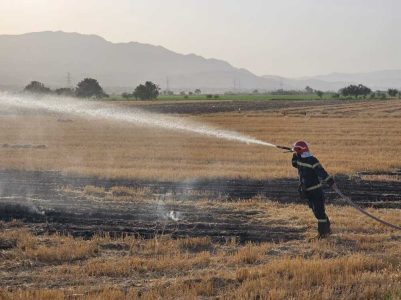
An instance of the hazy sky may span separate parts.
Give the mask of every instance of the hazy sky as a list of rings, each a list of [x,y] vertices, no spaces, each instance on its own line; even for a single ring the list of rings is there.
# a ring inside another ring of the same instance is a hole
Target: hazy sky
[[[270,74],[289,76],[318,75],[333,72],[359,72],[384,69],[401,69],[401,1],[396,0],[221,0],[0,0],[0,34],[18,34],[28,32],[49,30],[97,34],[113,42],[135,41],[163,46],[179,53],[195,53],[208,58],[212,57],[225,60],[237,67],[243,67],[259,75]]]

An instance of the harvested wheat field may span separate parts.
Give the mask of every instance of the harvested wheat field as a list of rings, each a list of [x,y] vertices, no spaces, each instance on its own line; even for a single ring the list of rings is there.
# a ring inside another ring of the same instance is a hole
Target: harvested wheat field
[[[381,225],[358,212],[326,188],[327,210],[332,222],[333,234],[327,239],[315,240],[316,221],[307,204],[298,199],[296,170],[291,166],[291,155],[275,148],[236,142],[177,131],[150,128],[122,122],[33,110],[8,108],[0,113],[0,299],[401,299],[401,231]],[[151,102],[113,102],[128,112],[137,108],[241,133],[266,142],[288,146],[298,139],[306,139],[324,166],[335,178],[340,189],[370,213],[393,224],[401,225],[401,100],[342,101],[338,100],[310,101],[273,101]]]
[[[217,177],[263,179],[269,178],[294,177],[294,171],[288,162],[291,157],[271,148],[229,141],[180,132],[142,127],[117,122],[101,120],[87,120],[76,117],[57,114],[48,114],[44,115],[39,112],[20,111],[18,117],[11,111],[1,116],[2,129],[0,133],[0,142],[2,154],[0,158],[0,168],[5,169],[38,170],[57,170],[66,173],[92,175],[109,178],[125,178],[163,180],[184,180],[190,178]],[[324,101],[313,101],[296,103],[297,108],[288,108],[288,103],[284,102],[282,107],[276,102],[265,101],[264,106],[257,106],[258,111],[253,111],[252,101],[248,103],[250,111],[243,107],[240,113],[236,112],[198,114],[197,106],[187,114],[179,116],[186,119],[198,121],[200,126],[206,123],[220,128],[239,132],[270,143],[289,145],[301,138],[306,140],[312,145],[313,150],[332,173],[351,175],[361,171],[386,171],[400,167],[399,150],[401,146],[401,100],[360,102],[355,104],[336,102],[326,105]],[[153,108],[163,111],[163,104]],[[178,111],[182,102],[175,103]],[[147,108],[152,105],[147,104],[141,107]],[[169,104],[169,112],[174,113]],[[210,105],[210,102],[197,105]],[[233,101],[234,108],[238,105]]]

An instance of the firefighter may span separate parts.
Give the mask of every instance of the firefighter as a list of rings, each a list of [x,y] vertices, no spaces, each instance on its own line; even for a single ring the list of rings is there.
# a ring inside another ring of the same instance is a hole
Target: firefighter
[[[325,211],[325,200],[321,181],[326,183],[330,187],[335,187],[335,182],[332,176],[327,173],[317,158],[312,155],[306,142],[302,141],[297,141],[294,145],[292,149],[294,153],[292,160],[292,166],[298,169],[300,183],[299,188],[300,195],[302,199],[306,199],[318,222],[318,239],[324,238],[331,234],[330,221]]]

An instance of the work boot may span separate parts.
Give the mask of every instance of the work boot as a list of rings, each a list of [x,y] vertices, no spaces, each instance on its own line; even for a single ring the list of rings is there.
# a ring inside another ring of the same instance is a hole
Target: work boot
[[[318,240],[323,239],[324,239],[330,236],[331,232],[331,231],[324,234],[318,234],[317,239],[320,239]]]
[[[317,235],[307,239],[308,242],[314,242],[324,239],[328,237],[328,235],[323,235],[317,234]]]
[[[323,234],[318,233],[317,235],[313,237],[308,239],[308,242],[313,242],[324,239],[329,237],[331,233],[331,230],[329,233]]]
[[[331,234],[330,223],[329,219],[327,218],[325,219],[318,219],[318,235],[319,239],[324,238]]]

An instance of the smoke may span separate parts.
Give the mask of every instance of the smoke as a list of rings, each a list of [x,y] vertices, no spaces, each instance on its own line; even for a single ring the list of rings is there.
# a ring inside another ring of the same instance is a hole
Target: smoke
[[[33,203],[32,199],[30,199],[28,198],[26,203],[25,204],[26,207],[30,213],[34,214],[45,215],[45,211],[41,210]]]
[[[237,132],[218,129],[212,127],[201,123],[163,115],[154,113],[150,113],[136,108],[124,108],[113,105],[90,101],[66,97],[46,96],[37,96],[25,94],[13,94],[5,92],[0,92],[0,106],[18,108],[38,110],[57,113],[68,114],[83,117],[90,118],[111,120],[129,123],[139,126],[159,128],[170,130],[187,132],[222,139],[250,144],[254,144],[266,146],[275,147],[274,144],[268,143]]]
[[[173,210],[171,211],[170,211],[168,216],[169,216],[170,219],[176,222],[180,221],[182,218],[182,213],[178,211]]]

